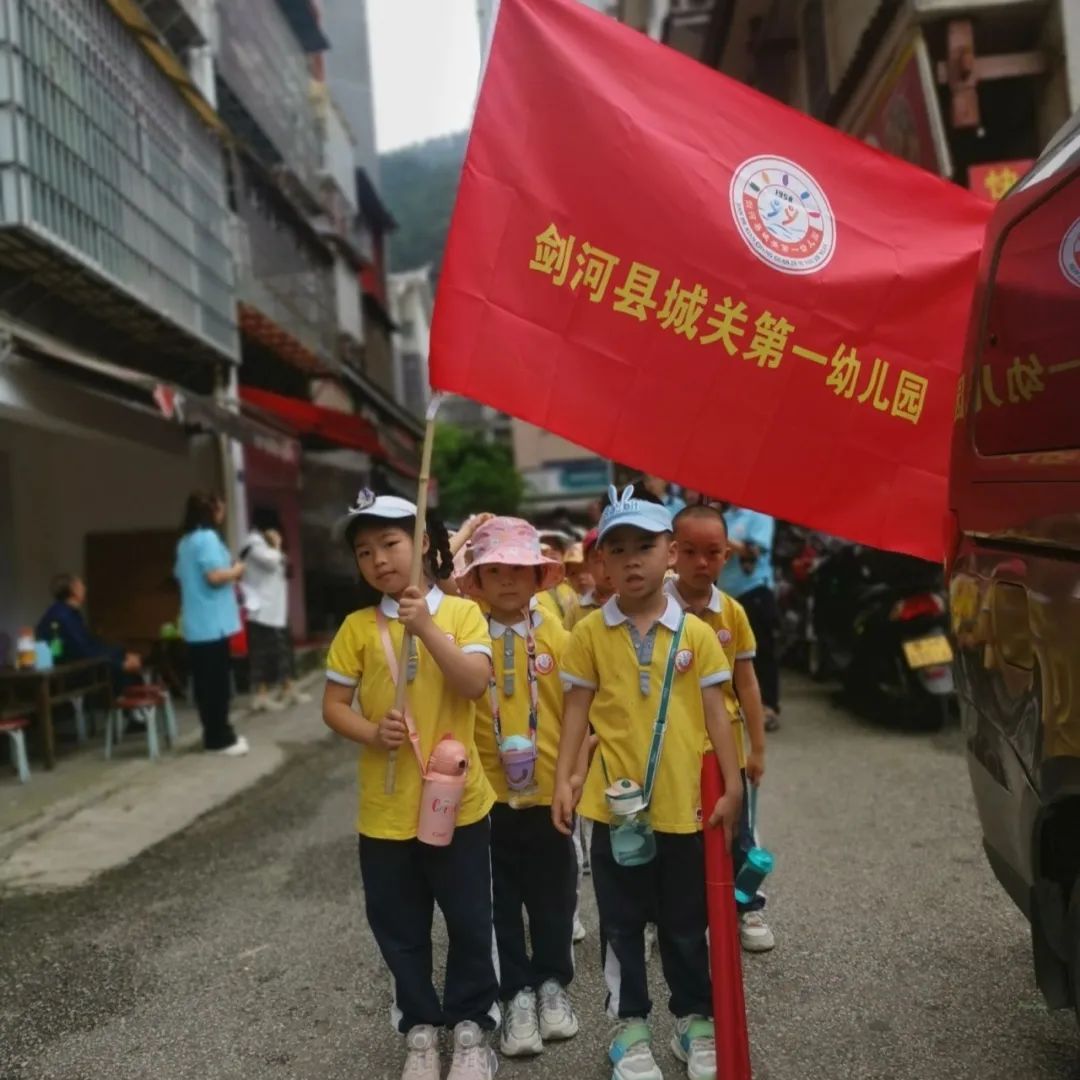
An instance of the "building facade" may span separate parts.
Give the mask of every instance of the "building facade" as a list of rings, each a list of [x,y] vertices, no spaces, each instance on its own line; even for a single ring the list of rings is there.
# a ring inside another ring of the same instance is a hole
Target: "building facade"
[[[363,179],[376,162],[363,5],[341,4],[345,108],[325,72],[333,43],[314,0],[153,0],[6,0],[0,11],[0,432],[0,642],[34,620],[48,603],[48,581],[60,570],[84,574],[90,590],[89,617],[99,633],[145,651],[179,611],[171,564],[184,500],[194,488],[224,492],[229,508],[228,542],[237,550],[251,510],[268,506],[279,513],[292,563],[292,628],[299,635],[332,628],[354,578],[354,567],[330,546],[328,524],[366,483],[414,489],[422,422],[397,400],[381,263],[391,219]],[[371,348],[371,310],[383,310],[381,341]],[[360,38],[364,62],[348,54]]]

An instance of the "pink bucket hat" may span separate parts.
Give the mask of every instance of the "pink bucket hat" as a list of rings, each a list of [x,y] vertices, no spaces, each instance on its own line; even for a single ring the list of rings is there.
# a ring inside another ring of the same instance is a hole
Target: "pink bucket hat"
[[[464,592],[475,589],[476,578],[473,572],[481,565],[537,566],[542,569],[538,592],[551,588],[563,581],[565,571],[561,561],[545,557],[542,552],[539,535],[534,527],[523,519],[511,517],[495,517],[477,529],[468,546],[467,570],[457,578]]]

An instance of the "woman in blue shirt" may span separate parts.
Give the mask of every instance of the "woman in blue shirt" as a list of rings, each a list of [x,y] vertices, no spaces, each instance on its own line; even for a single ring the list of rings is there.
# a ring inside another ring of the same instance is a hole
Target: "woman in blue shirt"
[[[234,586],[244,572],[243,562],[234,562],[218,531],[225,517],[224,501],[218,496],[199,492],[188,497],[182,529],[184,534],[178,544],[174,574],[180,583],[183,637],[187,643],[195,698],[203,730],[204,749],[234,756],[245,754],[249,748],[245,737],[237,736],[229,721],[230,683],[229,638],[242,628]]]

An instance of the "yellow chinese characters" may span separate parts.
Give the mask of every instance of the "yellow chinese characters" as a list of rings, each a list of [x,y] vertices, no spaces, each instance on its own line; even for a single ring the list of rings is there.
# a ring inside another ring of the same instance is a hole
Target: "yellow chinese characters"
[[[794,339],[796,328],[783,314],[764,309],[754,318],[743,300],[727,295],[713,303],[707,286],[699,282],[684,285],[682,277],[671,277],[663,288],[661,269],[635,259],[624,263],[620,256],[563,232],[553,222],[536,236],[529,270],[547,276],[556,287],[567,287],[597,305],[607,300],[614,312],[703,346],[721,345],[727,356],[753,361],[762,372],[779,369],[787,356],[802,358],[825,369],[824,385],[838,397],[887,416],[919,424],[929,391],[929,379],[906,369],[898,369],[883,357],[859,358],[857,346],[841,343],[830,356]],[[1053,367],[1045,370],[1034,355],[1025,360],[1017,359],[1009,370],[1007,391],[1010,401],[1028,401],[1043,388],[1043,374],[1055,372]],[[993,386],[989,369],[982,369],[982,389],[993,405],[1002,404]],[[962,385],[955,405],[959,418],[964,401]]]

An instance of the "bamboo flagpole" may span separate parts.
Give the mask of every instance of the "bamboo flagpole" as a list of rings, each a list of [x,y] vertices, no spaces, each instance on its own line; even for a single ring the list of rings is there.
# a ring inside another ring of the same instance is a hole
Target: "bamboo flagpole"
[[[420,587],[423,577],[423,543],[426,531],[426,522],[436,417],[444,395],[436,393],[431,398],[426,413],[426,422],[416,503],[417,509],[413,541],[413,554],[409,581],[410,587]],[[408,658],[413,636],[406,630],[403,637],[399,658],[397,682],[394,709],[400,713],[404,711],[407,687]],[[385,794],[394,794],[396,784],[397,750],[391,750],[388,756],[384,787]],[[417,740],[418,736],[410,724],[409,733],[410,740]]]

